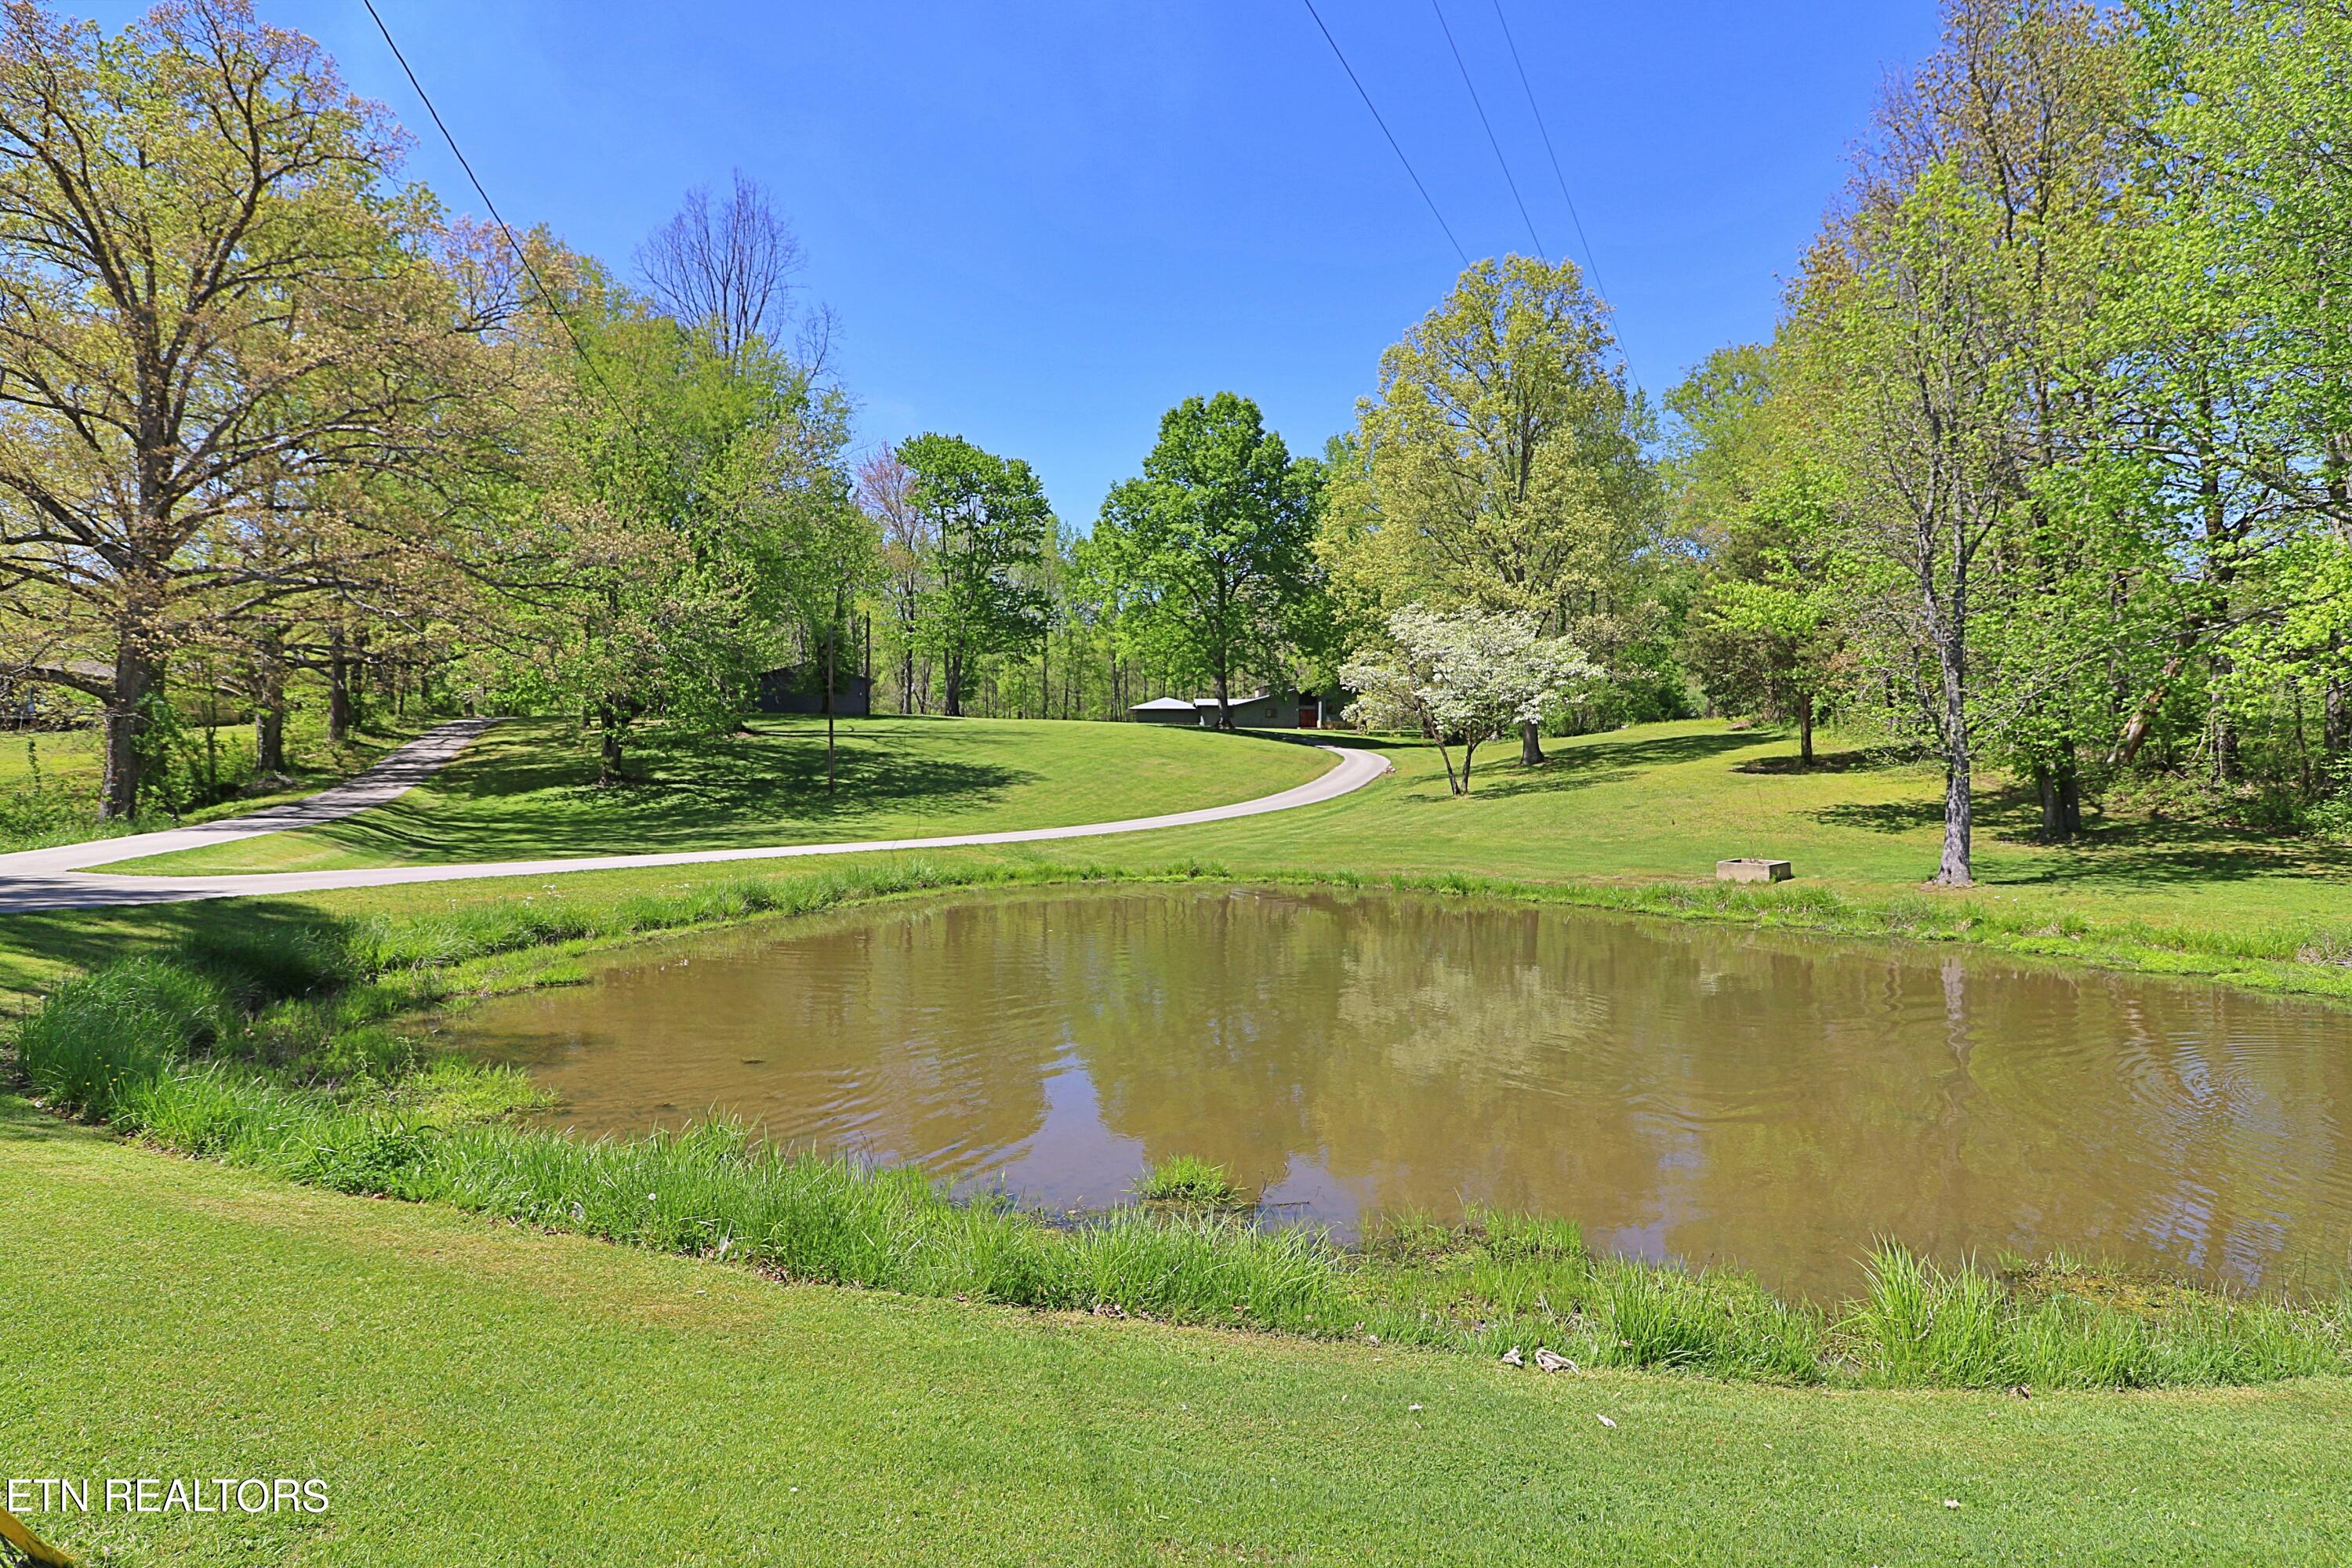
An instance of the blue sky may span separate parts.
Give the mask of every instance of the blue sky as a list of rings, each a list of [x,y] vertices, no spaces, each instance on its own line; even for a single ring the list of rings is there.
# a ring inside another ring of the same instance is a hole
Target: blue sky
[[[508,218],[547,223],[572,243],[621,264],[692,183],[721,185],[738,165],[775,192],[807,247],[806,289],[841,314],[843,373],[859,400],[862,441],[944,429],[1035,464],[1062,515],[1085,526],[1111,482],[1136,470],[1162,410],[1185,395],[1229,388],[1255,398],[1296,450],[1316,452],[1372,384],[1380,351],[1445,292],[1459,263],[1299,0],[1093,0],[830,5],[520,0],[377,0],[400,43]],[[1714,345],[1769,331],[1780,282],[1832,195],[1884,78],[1934,45],[1933,0],[1669,5],[1502,0],[1639,378],[1655,395]],[[1465,247],[1475,258],[1531,246],[1428,0],[1316,0],[1318,7]],[[1582,257],[1489,0],[1442,2],[1545,247]],[[319,37],[357,89],[389,103],[417,137],[412,168],[460,211],[478,205],[357,0],[256,0],[264,17]],[[142,7],[62,0],[116,26]]]

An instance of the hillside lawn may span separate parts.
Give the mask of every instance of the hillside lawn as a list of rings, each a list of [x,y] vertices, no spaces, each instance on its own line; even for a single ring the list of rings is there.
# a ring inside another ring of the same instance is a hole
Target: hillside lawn
[[[0,797],[29,788],[37,777],[47,791],[75,791],[87,797],[88,814],[61,824],[46,819],[42,832],[9,833],[5,801],[0,801],[0,853],[223,819],[299,800],[365,770],[391,750],[419,734],[428,724],[394,719],[332,743],[326,739],[323,716],[299,708],[289,718],[285,740],[289,771],[281,780],[259,781],[228,799],[184,812],[176,820],[151,805],[137,823],[100,823],[94,805],[103,766],[100,731],[96,729],[0,732]],[[253,753],[250,726],[224,724],[217,732],[223,775],[233,778]],[[201,748],[203,731],[191,731],[191,743]]]
[[[646,724],[633,734],[624,785],[598,786],[593,756],[574,726],[542,721],[503,724],[485,733],[446,769],[392,803],[334,824],[120,864],[114,870],[184,875],[591,856],[946,835],[1113,820],[1247,800],[1304,784],[1330,764],[1312,748],[1270,739],[1149,725],[914,717],[837,721],[836,789],[825,791],[824,721],[818,719],[759,719],[741,732],[708,736]]]
[[[1286,1342],[769,1282],[747,1270],[520,1230],[426,1207],[346,1197],[146,1152],[0,1100],[0,1423],[10,1475],[319,1476],[332,1501],[323,1517],[28,1517],[87,1563],[410,1565],[641,1562],[679,1564],[1129,1563],[2297,1563],[2321,1561],[2352,1534],[2352,1386],[2333,1378],[2212,1394],[1840,1394],[1632,1374],[1542,1375],[1454,1355]]]
[[[746,1271],[296,1186],[68,1129],[16,1103],[0,1114],[0,1242],[16,1261],[1,1289],[0,1447],[15,1473],[320,1473],[337,1500],[323,1522],[75,1521],[66,1543],[120,1562],[500,1563],[605,1557],[667,1562],[2299,1562],[2321,1559],[2352,1534],[2352,1384],[2327,1378],[2225,1392],[2010,1395],[1781,1389],[1635,1373],[1544,1379],[1470,1358],[1099,1321],[767,1281]],[[1401,773],[1345,799],[1269,816],[1127,837],[930,853],[928,863],[1229,876],[1478,877],[1562,898],[1847,931],[2006,939],[2116,963],[2352,995],[2352,855],[2314,841],[2267,841],[2213,825],[2099,820],[2079,847],[2036,844],[2028,801],[1989,791],[1974,893],[1929,892],[1940,783],[1932,767],[1840,758],[1801,773],[1789,736],[1692,722],[1559,742],[1541,771],[1483,758],[1475,795],[1451,800],[1428,747],[1382,743]],[[746,868],[721,865],[346,891],[286,899],[0,917],[0,986],[23,1005],[62,973],[225,926],[257,932],[457,912],[523,898],[605,908],[729,882]],[[1003,796],[1070,821],[1249,797],[1308,774],[1319,759],[1281,741],[1178,732],[1202,792],[1151,801],[1117,777],[1087,805],[1013,780]],[[523,797],[473,796],[464,829],[515,853],[548,853],[554,823],[626,824],[629,813],[562,782]],[[812,822],[841,837],[876,831],[774,795],[739,817],[676,806],[659,847],[749,839]],[[865,809],[932,831],[992,813],[953,785]],[[1711,864],[1737,853],[1793,858],[1800,882],[1722,896]],[[1116,773],[1129,730],[1068,725],[1063,767]],[[425,808],[415,799],[404,854],[450,843]]]

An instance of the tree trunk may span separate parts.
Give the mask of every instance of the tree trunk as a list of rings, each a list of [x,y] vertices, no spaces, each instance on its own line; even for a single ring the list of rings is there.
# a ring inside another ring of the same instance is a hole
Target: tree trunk
[[[1972,801],[1969,763],[1964,752],[1947,755],[1948,780],[1945,810],[1945,831],[1937,883],[1943,886],[1966,887],[1972,886],[1971,861]]]
[[[827,792],[830,796],[836,792],[835,739],[835,690],[836,680],[836,653],[840,616],[839,597],[837,593],[834,627],[828,629],[825,645],[825,677],[824,699],[824,710],[827,726],[826,736]]]
[[[2071,751],[2053,763],[2036,765],[2034,772],[2042,815],[2042,832],[2045,842],[2064,842],[2077,836],[2081,830],[2079,774]]]
[[[284,705],[281,687],[257,708],[254,721],[257,770],[262,773],[281,774],[287,772],[284,746]]]
[[[616,785],[624,782],[623,728],[619,701],[608,698],[600,707],[598,715],[600,730],[600,770],[598,782],[600,785]]]
[[[1539,725],[1530,721],[1520,725],[1521,762],[1522,766],[1538,766],[1544,764],[1547,759],[1540,743]]]
[[[2331,634],[2328,646],[2331,669],[2325,685],[2323,718],[2323,750],[2335,766],[2331,774],[2334,787],[2348,782],[2343,778],[2342,761],[2352,750],[2352,694],[2341,671],[2346,651],[2341,633]]]
[[[2235,571],[2234,552],[2240,531],[2229,523],[2222,485],[2222,463],[2212,441],[2213,410],[2210,393],[2200,393],[2197,403],[2200,417],[2198,448],[2199,485],[2205,536],[2207,578],[2211,595],[2210,612],[2214,622],[2226,627],[2230,621]],[[2216,650],[2212,661],[2213,684],[2210,712],[2215,784],[2223,786],[2234,781],[2240,773],[2236,726],[2224,693],[2227,678],[2234,672],[2234,663],[2226,653]]]
[[[1465,741],[1461,772],[1459,794],[1466,797],[1471,792],[1471,773],[1475,742]]]
[[[259,640],[256,662],[257,689],[254,719],[257,770],[265,774],[287,773],[284,745],[285,698],[285,668],[282,653],[282,633],[273,626],[263,633]]]
[[[328,739],[331,744],[342,745],[352,728],[353,715],[350,679],[351,672],[344,631],[339,625],[330,630],[328,662],[329,701],[328,706]]]
[[[1967,702],[1966,577],[1958,572],[1947,610],[1948,620],[1937,644],[1943,687],[1947,788],[1944,838],[1936,882],[1946,887],[1972,886],[1972,753]]]
[[[370,680],[371,666],[366,628],[362,626],[353,631],[352,637],[352,652],[349,668],[349,700],[351,726],[354,731],[363,731],[367,725],[366,710],[370,700]]]
[[[2352,783],[2346,778],[2343,765],[2347,753],[2352,753],[2352,696],[2344,673],[2347,650],[2342,631],[2330,632],[2327,644],[2328,673],[2325,685],[2323,712],[2323,749],[2329,762],[2327,789],[2334,790]],[[2336,511],[2334,529],[2339,546],[2352,542],[2352,431],[2338,431],[2327,444],[2326,490]]]
[[[100,805],[100,819],[111,821],[133,818],[139,809],[144,768],[141,742],[148,723],[147,706],[160,688],[162,674],[160,663],[145,647],[143,635],[131,631],[124,636],[117,654],[112,689],[104,713],[104,758]]]
[[[1814,700],[1812,694],[1809,691],[1800,693],[1797,700],[1801,750],[1800,756],[1801,767],[1810,767],[1816,760],[1814,742]]]
[[[2215,785],[2225,787],[2238,780],[2242,773],[2237,727],[2223,698],[2216,693],[2211,711],[2212,768]],[[2214,660],[2216,676],[2233,674],[2233,663],[2226,655],[2215,654]]]
[[[944,698],[943,710],[946,716],[960,717],[962,713],[962,688],[964,678],[961,650],[950,647],[944,655],[943,665]]]
[[[1234,731],[1229,699],[1229,671],[1221,666],[1215,675],[1215,692],[1218,712],[1218,730],[1228,732]]]

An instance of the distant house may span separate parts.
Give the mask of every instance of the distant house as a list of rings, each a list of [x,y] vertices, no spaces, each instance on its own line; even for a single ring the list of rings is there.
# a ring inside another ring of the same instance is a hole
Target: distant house
[[[1231,699],[1228,704],[1235,729],[1312,729],[1339,727],[1343,702],[1336,696],[1284,691],[1254,693]],[[1191,700],[1165,697],[1131,707],[1129,715],[1135,721],[1215,728],[1219,721],[1218,705],[1213,696]]]
[[[1297,711],[1296,698],[1286,694],[1261,692],[1230,698],[1228,704],[1233,726],[1237,729],[1294,728]],[[1216,700],[1213,697],[1195,700],[1201,726],[1213,728],[1219,725],[1219,710]]]
[[[811,715],[824,713],[824,672],[821,668],[782,668],[761,674],[753,705],[758,712],[773,715],[797,714]],[[844,671],[835,671],[831,712],[842,717],[865,717],[870,715],[872,681],[867,676]]]
[[[1164,697],[1132,706],[1129,710],[1131,719],[1136,722],[1195,726],[1199,721],[1194,705],[1191,700],[1171,697]]]

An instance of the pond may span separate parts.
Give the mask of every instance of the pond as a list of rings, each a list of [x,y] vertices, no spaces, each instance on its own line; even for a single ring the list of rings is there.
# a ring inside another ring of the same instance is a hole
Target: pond
[[[1492,1206],[1577,1218],[1599,1247],[1752,1268],[1775,1289],[1827,1298],[1851,1293],[1873,1239],[1890,1237],[1945,1258],[2071,1251],[2238,1287],[2332,1287],[2352,1261],[2352,1013],[2196,984],[2022,962],[1957,948],[1849,942],[1477,900],[1185,886],[946,898],[880,906],[629,951],[585,985],[492,999],[446,1022],[456,1041],[527,1069],[563,1101],[552,1121],[588,1134],[639,1132],[726,1110],[785,1142],[919,1166],[968,1190],[1000,1187],[1030,1205],[1072,1210],[1119,1203],[1147,1163],[1188,1153],[1223,1163],[1281,1215],[1350,1229],[1371,1212]]]

